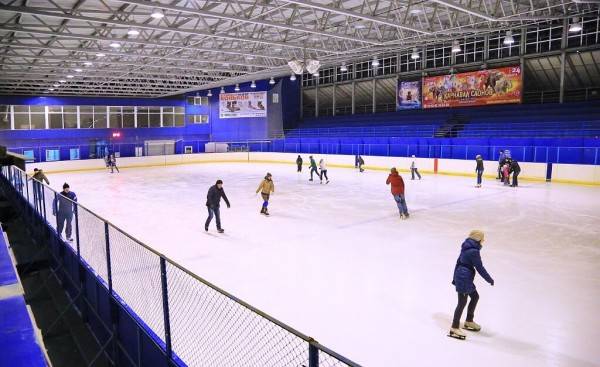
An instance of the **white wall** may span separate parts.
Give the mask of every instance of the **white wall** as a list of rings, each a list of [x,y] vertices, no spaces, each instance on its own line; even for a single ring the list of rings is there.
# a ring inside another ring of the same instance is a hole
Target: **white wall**
[[[556,182],[579,183],[600,185],[600,166],[567,164],[553,164],[552,181]]]

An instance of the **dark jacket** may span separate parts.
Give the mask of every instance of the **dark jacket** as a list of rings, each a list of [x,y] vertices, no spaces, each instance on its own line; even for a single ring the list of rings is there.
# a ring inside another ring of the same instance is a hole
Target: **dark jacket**
[[[358,161],[359,165],[364,165],[365,163],[362,157],[363,156],[359,156]]]
[[[315,170],[317,169],[317,165],[315,160],[313,159],[315,158],[310,158],[310,167],[311,169],[315,169]]]
[[[303,160],[299,155],[296,161],[297,166],[298,165],[302,165],[303,164]]]
[[[206,206],[208,207],[215,208],[219,208],[220,206],[220,201],[222,197],[225,202],[229,208],[230,204],[226,195],[223,189],[219,189],[216,185],[212,185],[214,186],[211,186],[207,194],[207,199]]]
[[[517,161],[516,160],[512,160],[512,161],[510,164],[510,173],[515,173],[518,175],[521,171],[521,169]]]
[[[484,170],[484,168],[483,159],[476,159],[476,171],[479,171],[483,172]]]
[[[476,288],[474,284],[475,270],[489,283],[493,285],[493,280],[484,267],[480,255],[481,243],[471,238],[467,238],[462,244],[461,253],[458,258],[454,271],[453,282],[458,293],[465,293],[469,294],[476,290]]]
[[[402,177],[397,173],[393,174],[390,174],[386,180],[386,184],[391,184],[391,191],[392,195],[404,195],[405,187]]]
[[[62,190],[56,197],[53,201],[53,214],[57,213],[64,215],[72,215],[74,210],[74,206],[72,201],[77,201],[76,194],[72,191],[67,193]]]

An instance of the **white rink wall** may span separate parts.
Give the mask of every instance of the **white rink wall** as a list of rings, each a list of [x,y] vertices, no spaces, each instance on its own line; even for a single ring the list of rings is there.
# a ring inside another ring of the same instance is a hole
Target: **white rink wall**
[[[117,163],[120,168],[129,168],[201,163],[234,162],[266,162],[290,164],[295,164],[296,153],[242,152],[238,153],[210,153],[141,157],[118,158]],[[600,185],[600,166],[563,164],[553,164],[552,181],[557,182]],[[419,172],[466,176],[475,175],[475,160],[415,158]],[[72,171],[97,170],[106,169],[103,159],[82,160],[47,162],[28,164],[28,172],[38,167],[49,173]],[[397,157],[363,156],[366,169],[387,170],[392,167],[404,172],[408,172],[413,158]],[[520,178],[526,180],[544,181],[546,177],[547,164],[541,163],[519,162],[522,170]],[[329,167],[335,167],[354,168],[354,155],[337,155],[313,154],[317,162],[324,157]],[[497,161],[484,161],[485,177],[495,177],[497,173]],[[301,154],[307,165],[309,154]],[[437,160],[437,173],[435,168]]]

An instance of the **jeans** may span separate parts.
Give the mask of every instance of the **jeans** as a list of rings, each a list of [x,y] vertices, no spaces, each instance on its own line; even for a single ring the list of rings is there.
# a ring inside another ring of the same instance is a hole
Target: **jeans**
[[[326,180],[329,181],[327,174],[327,170],[321,170],[320,177],[321,182],[323,178],[323,176],[325,176]]]
[[[63,229],[64,227],[66,230],[66,238],[71,238],[72,232],[72,224],[73,214],[72,212],[64,213],[63,213],[59,211],[57,214],[57,231],[59,235],[62,235]],[[65,221],[66,223],[66,229],[65,226]]]
[[[482,176],[483,172],[482,169],[480,172],[479,170],[475,172],[477,172],[477,184],[480,185],[481,185],[482,181]]]
[[[467,298],[470,297],[470,301],[468,306],[467,313],[466,321],[471,322],[473,321],[475,309],[479,298],[478,292],[476,290],[469,294],[465,293],[458,293],[458,302],[455,310],[452,324],[452,328],[460,328],[460,321],[465,306],[467,302]]]
[[[214,216],[216,220],[216,223],[217,229],[221,229],[220,210],[219,206],[214,208],[212,207],[207,207],[208,211],[208,217],[205,224],[205,228],[208,228],[213,217]]]
[[[419,173],[417,168],[411,168],[412,181],[413,180],[415,179],[415,174],[417,175],[420,180],[421,178],[421,177],[420,173]]]
[[[498,169],[498,174],[497,179],[501,179],[503,178],[502,171],[502,165],[499,164]]]
[[[393,196],[397,204],[400,214],[404,214],[407,215],[408,213],[407,207],[404,195],[400,194]]]
[[[298,164],[297,167],[297,172],[301,172],[302,170],[302,164]]]
[[[313,173],[316,173],[318,177],[319,176],[320,178],[320,175],[317,169],[313,167],[311,167],[311,171],[310,172],[311,178],[309,179],[313,180]]]
[[[261,193],[261,194],[263,201],[263,208],[267,208],[268,207],[268,203],[270,196],[269,194]]]
[[[518,186],[518,174],[519,176],[520,172],[514,172],[513,175],[513,181],[512,186]]]

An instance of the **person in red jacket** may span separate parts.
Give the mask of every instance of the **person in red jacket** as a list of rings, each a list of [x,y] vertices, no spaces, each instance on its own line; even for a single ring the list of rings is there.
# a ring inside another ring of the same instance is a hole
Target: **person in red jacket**
[[[405,199],[405,187],[404,182],[402,178],[395,167],[391,168],[391,172],[387,179],[386,184],[391,186],[391,192],[397,204],[400,214],[401,219],[405,219],[409,218],[409,215]]]

